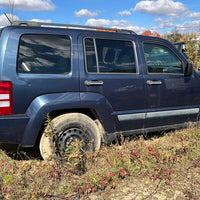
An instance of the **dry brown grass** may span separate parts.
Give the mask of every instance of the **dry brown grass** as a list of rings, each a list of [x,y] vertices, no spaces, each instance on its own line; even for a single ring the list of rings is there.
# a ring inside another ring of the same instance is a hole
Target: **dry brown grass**
[[[116,144],[102,147],[100,151],[93,154],[86,152],[82,156],[75,154],[70,159],[72,164],[68,165],[58,160],[55,160],[50,162],[42,161],[38,158],[30,158],[27,160],[19,160],[11,158],[4,150],[0,150],[0,199],[80,199],[123,199],[123,197],[127,199],[168,199],[172,198],[181,199],[199,199],[200,195],[200,130],[196,128],[190,127],[190,128],[165,134],[161,137],[154,137],[146,140],[142,137],[129,141],[123,140],[121,145]],[[14,154],[16,155],[27,158],[20,150]]]

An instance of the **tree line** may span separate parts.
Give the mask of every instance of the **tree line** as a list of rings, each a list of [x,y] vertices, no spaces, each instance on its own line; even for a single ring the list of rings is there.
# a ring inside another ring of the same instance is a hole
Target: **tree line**
[[[182,42],[185,44],[183,50],[187,57],[189,61],[193,63],[194,67],[198,70],[200,70],[200,37],[196,32],[186,33],[182,34],[177,31],[175,31],[170,34],[166,34],[162,35],[162,38],[169,40],[171,43],[175,43]]]

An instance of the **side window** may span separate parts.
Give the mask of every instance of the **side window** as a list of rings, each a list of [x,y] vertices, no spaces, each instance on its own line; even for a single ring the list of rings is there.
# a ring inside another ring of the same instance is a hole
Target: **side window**
[[[179,59],[171,50],[166,47],[161,45],[148,43],[144,43],[143,45],[145,56],[146,62],[148,69],[148,73],[165,73],[182,74],[183,72],[183,68],[182,63]]]
[[[94,40],[90,38],[91,39],[86,39],[85,41],[85,45],[86,59],[87,71],[90,72],[97,72],[97,67],[96,58],[94,44]]]
[[[133,43],[130,41],[115,40],[103,39],[96,39],[86,38],[85,41],[85,46],[86,64],[87,72],[90,73],[136,73],[136,68],[134,52],[133,47]]]
[[[65,74],[70,72],[71,68],[71,52],[70,54],[71,45],[70,38],[66,36],[58,35],[23,35],[20,40],[19,46],[18,57],[18,73],[39,74]]]

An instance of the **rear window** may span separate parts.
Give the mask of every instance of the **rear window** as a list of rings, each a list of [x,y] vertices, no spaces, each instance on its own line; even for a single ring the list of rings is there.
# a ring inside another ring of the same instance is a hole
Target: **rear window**
[[[30,34],[32,35],[23,35],[20,40],[19,46],[18,57],[18,73],[37,74],[65,74],[70,72],[71,68],[71,46],[70,37],[63,35],[36,35]]]
[[[132,41],[116,40],[92,38],[86,38],[85,41],[85,48],[86,68],[88,73],[136,73],[136,64],[135,60],[134,49]]]

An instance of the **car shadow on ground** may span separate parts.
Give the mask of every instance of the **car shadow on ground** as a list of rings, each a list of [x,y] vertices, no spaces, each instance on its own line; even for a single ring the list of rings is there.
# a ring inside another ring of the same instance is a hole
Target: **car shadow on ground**
[[[7,156],[15,160],[28,160],[35,159],[42,160],[41,155],[40,157],[39,149],[35,147],[29,148],[23,148],[16,144],[0,144],[0,149],[5,152]]]
[[[114,141],[113,140],[112,144],[121,145],[125,144],[123,143],[125,142],[129,142],[134,140],[138,140],[142,137],[145,140],[151,140],[153,139],[162,137],[167,134],[171,134],[170,133],[175,131],[175,129],[173,129],[169,130],[162,131],[143,133],[139,133],[134,135],[128,136],[122,136],[116,137]]]
[[[15,160],[32,160],[36,159],[38,160],[42,160],[42,158],[40,154],[39,149],[38,147],[24,148],[20,147],[20,145],[14,144],[2,144],[1,142],[0,147],[0,149],[6,153],[6,155]],[[162,137],[166,134],[171,134],[169,133],[175,130],[168,130],[170,131],[154,132],[138,134],[131,136],[124,136],[118,137],[111,143],[114,145],[119,145],[119,146],[124,144],[124,142],[129,142],[135,140],[137,140],[142,137],[146,140],[150,140],[153,138],[157,138]]]

